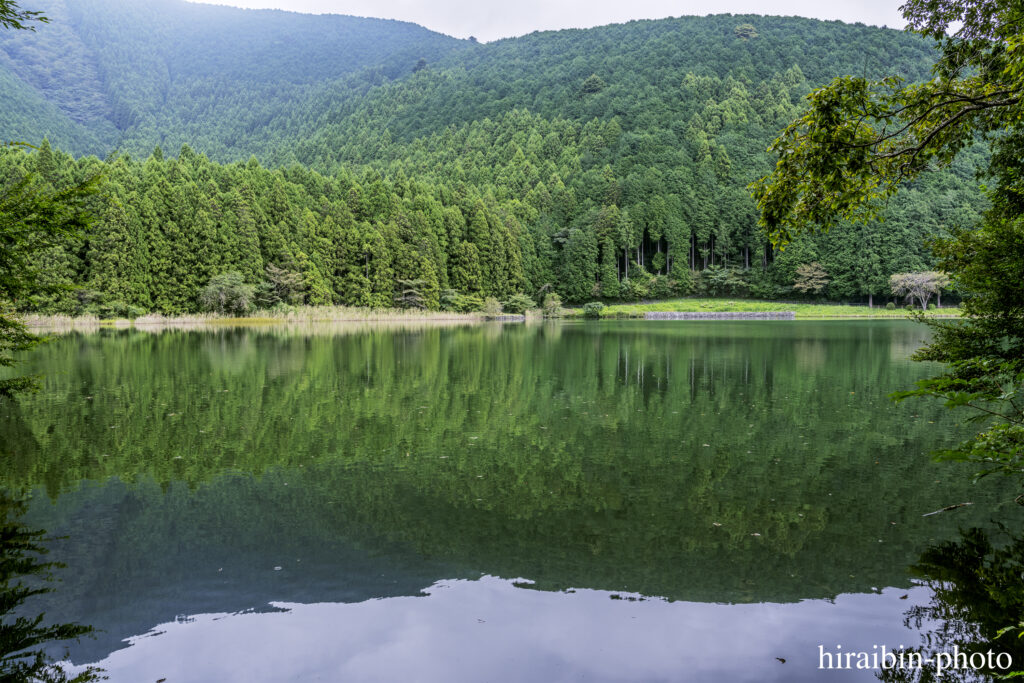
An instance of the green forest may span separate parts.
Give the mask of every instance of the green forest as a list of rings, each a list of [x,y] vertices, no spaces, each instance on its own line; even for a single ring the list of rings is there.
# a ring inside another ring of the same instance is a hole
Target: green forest
[[[488,296],[504,301],[520,293],[539,303],[551,292],[571,303],[648,299],[691,294],[859,302],[890,297],[889,275],[935,267],[925,240],[974,223],[985,208],[975,170],[989,155],[979,143],[948,168],[924,176],[882,212],[882,223],[840,225],[825,235],[801,237],[783,251],[774,249],[760,228],[747,185],[772,169],[768,143],[799,111],[809,91],[839,74],[900,75],[909,81],[926,79],[935,54],[931,43],[894,30],[794,18],[725,15],[632,22],[592,29],[537,33],[487,44],[452,38],[401,22],[213,7],[170,0],[148,3],[40,2],[52,22],[34,31],[0,36],[0,106],[12,115],[0,122],[0,138],[35,143],[38,149],[8,148],[0,153],[0,174],[9,185],[24,179],[58,188],[101,175],[89,232],[48,249],[37,264],[61,290],[16,302],[21,311],[128,316],[148,311],[176,314],[198,311],[202,289],[219,276],[251,288],[253,305],[417,306],[435,310],[475,310]],[[793,290],[798,267],[819,263],[828,285],[806,294]]]

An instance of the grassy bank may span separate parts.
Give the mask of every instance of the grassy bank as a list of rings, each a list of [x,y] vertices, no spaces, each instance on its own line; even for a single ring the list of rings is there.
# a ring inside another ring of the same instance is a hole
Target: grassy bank
[[[647,312],[766,312],[793,311],[798,319],[825,318],[906,318],[910,313],[905,309],[888,310],[883,307],[870,308],[866,306],[746,300],[740,299],[683,298],[679,299],[633,304],[615,304],[607,306],[601,312],[601,318],[643,318]],[[928,315],[959,316],[958,308],[944,308],[928,312]],[[582,317],[582,309],[574,309],[570,315],[574,317]]]
[[[228,317],[211,313],[170,316],[151,314],[133,319],[101,319],[95,316],[31,315],[25,317],[25,322],[31,327],[59,330],[136,327],[141,328],[256,325],[280,323],[312,323],[345,322],[382,323],[422,322],[476,323],[487,320],[483,313],[461,313],[404,309],[377,309],[325,306],[307,306],[280,310],[261,310],[244,317]],[[645,303],[608,305],[602,310],[601,317],[609,319],[642,319],[647,312],[759,312],[794,311],[798,319],[833,318],[907,318],[909,313],[904,309],[887,310],[883,307],[877,307],[747,300],[683,298]],[[929,311],[929,315],[956,316],[960,313],[955,307]],[[565,318],[583,318],[582,308],[562,310]],[[540,319],[540,310],[528,311],[528,319]]]
[[[281,323],[364,322],[390,323],[395,322],[454,322],[470,323],[484,320],[483,313],[462,313],[425,311],[406,309],[373,309],[350,307],[318,306],[305,306],[281,310],[258,310],[245,317],[227,317],[212,313],[189,314],[177,316],[168,316],[156,313],[132,319],[101,319],[95,316],[37,315],[27,315],[24,319],[29,327],[52,329],[85,329],[101,327],[135,327],[142,328],[229,325],[255,325]]]

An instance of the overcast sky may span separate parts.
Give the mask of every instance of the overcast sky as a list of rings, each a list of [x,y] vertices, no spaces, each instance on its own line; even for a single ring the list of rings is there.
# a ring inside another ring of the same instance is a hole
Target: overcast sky
[[[589,27],[638,19],[653,19],[684,15],[703,15],[715,13],[793,15],[902,28],[903,24],[898,9],[902,0],[776,0],[767,2],[750,0],[516,0],[319,0],[221,0],[214,3],[253,8],[273,8],[312,13],[333,13],[411,21],[436,31],[462,38],[474,36],[483,41],[526,34],[536,30]]]

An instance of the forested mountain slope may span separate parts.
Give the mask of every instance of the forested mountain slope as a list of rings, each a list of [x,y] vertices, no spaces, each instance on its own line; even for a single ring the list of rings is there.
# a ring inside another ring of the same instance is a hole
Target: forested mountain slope
[[[64,113],[64,119],[36,123],[33,130],[22,120],[0,119],[0,137],[38,139],[31,133],[40,132],[74,152],[105,154],[118,145],[123,135],[146,140],[149,147],[186,132],[197,145],[213,122],[223,135],[209,140],[225,156],[231,156],[255,136],[262,151],[274,149],[274,136],[267,128],[268,122],[303,118],[307,113],[302,103],[330,83],[357,73],[353,86],[375,84],[411,71],[420,58],[433,59],[468,44],[410,23],[333,15],[318,16],[278,11],[259,11],[189,3],[182,0],[40,0],[31,5],[44,11],[51,21],[34,32],[0,32],[0,70],[17,77]]]
[[[538,33],[485,45],[448,38],[411,24],[194,5],[177,0],[147,3],[110,0],[47,1],[53,24],[0,42],[7,70],[0,69],[0,103],[15,102],[0,121],[0,136],[33,140],[48,134],[56,147],[78,154],[119,152],[147,162],[124,159],[109,164],[110,190],[127,208],[138,265],[182,253],[178,262],[203,261],[168,292],[153,272],[127,286],[104,285],[93,293],[127,304],[173,312],[195,309],[199,289],[209,277],[230,268],[256,285],[283,269],[301,287],[289,301],[389,304],[401,280],[418,281],[428,306],[442,306],[446,288],[477,297],[556,291],[571,302],[691,293],[791,297],[796,266],[819,260],[831,280],[823,295],[848,300],[886,293],[889,274],[931,266],[924,237],[973,222],[980,207],[973,167],[986,153],[981,145],[951,168],[922,178],[875,226],[841,226],[826,236],[806,237],[783,252],[772,249],[756,226],[755,207],[745,186],[772,168],[767,146],[812,88],[842,74],[898,74],[911,81],[927,78],[933,47],[905,32],[795,18],[723,15],[634,22],[591,29]],[[222,236],[234,229],[222,208],[242,205],[241,214],[257,216],[248,260],[225,256],[202,220],[213,221]],[[6,167],[36,169],[52,183],[96,166],[46,151],[46,158],[0,157]],[[313,248],[310,235],[351,221],[360,226],[358,248]],[[91,247],[66,258],[62,277],[74,284],[90,283],[102,252]],[[98,221],[91,245],[110,239],[107,219]],[[374,284],[354,286],[339,273],[359,272]],[[67,299],[32,303],[31,307],[73,309]],[[134,199],[146,195],[155,211],[138,211]],[[263,165],[218,166],[255,156]],[[185,148],[185,164],[166,159]],[[182,254],[194,248],[211,252],[200,257]],[[179,230],[167,232],[167,214]]]

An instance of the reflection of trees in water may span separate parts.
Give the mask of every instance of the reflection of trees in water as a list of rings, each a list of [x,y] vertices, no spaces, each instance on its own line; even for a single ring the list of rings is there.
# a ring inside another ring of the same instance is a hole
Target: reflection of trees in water
[[[51,570],[63,566],[52,562],[45,562],[40,558],[48,551],[42,544],[45,531],[30,529],[17,520],[25,511],[25,501],[0,489],[0,682],[39,681],[46,683],[82,683],[99,679],[99,670],[90,667],[71,679],[47,653],[47,646],[60,641],[77,640],[93,630],[89,627],[72,624],[46,624],[43,615],[28,615],[22,607],[32,597],[53,591],[48,582],[52,580]]]
[[[960,540],[936,544],[926,550],[911,571],[933,591],[930,604],[915,606],[905,613],[905,625],[922,631],[922,644],[913,650],[920,653],[925,663],[920,670],[891,670],[878,675],[882,681],[928,682],[933,681],[988,681],[1024,668],[1024,641],[1014,633],[997,634],[1005,627],[1018,624],[1024,614],[1024,536],[1011,534],[1004,527],[997,537],[977,528],[961,532]],[[970,667],[944,671],[938,678],[934,661],[939,653],[952,653],[955,647],[970,662],[973,654],[979,664],[990,650],[995,657],[1004,652],[1012,656],[1012,664],[1005,669],[983,667],[978,670]]]
[[[122,596],[126,587],[170,576],[163,557],[183,555],[174,542],[189,542],[193,559],[203,548],[222,549],[250,537],[252,548],[275,547],[277,534],[307,534],[308,547],[323,548],[328,540],[356,535],[355,525],[432,557],[457,558],[461,565],[505,576],[529,576],[542,586],[626,589],[678,599],[745,602],[831,596],[905,582],[902,567],[915,558],[920,538],[950,538],[956,525],[919,514],[980,493],[962,481],[935,488],[936,471],[923,458],[941,435],[940,409],[892,408],[886,392],[911,384],[925,370],[889,359],[891,340],[921,334],[909,325],[729,323],[711,324],[626,323],[370,329],[332,336],[306,335],[280,328],[152,335],[131,330],[65,337],[33,354],[47,387],[9,411],[0,406],[0,432],[12,438],[0,448],[0,481],[61,496],[76,490],[41,525],[89,542],[63,546],[81,595],[96,595],[98,581]],[[796,348],[825,348],[825,368],[806,373]],[[132,485],[97,491],[80,483],[114,478]],[[897,509],[865,503],[865,490],[875,499],[902,501]],[[981,499],[963,513],[980,525]]]

